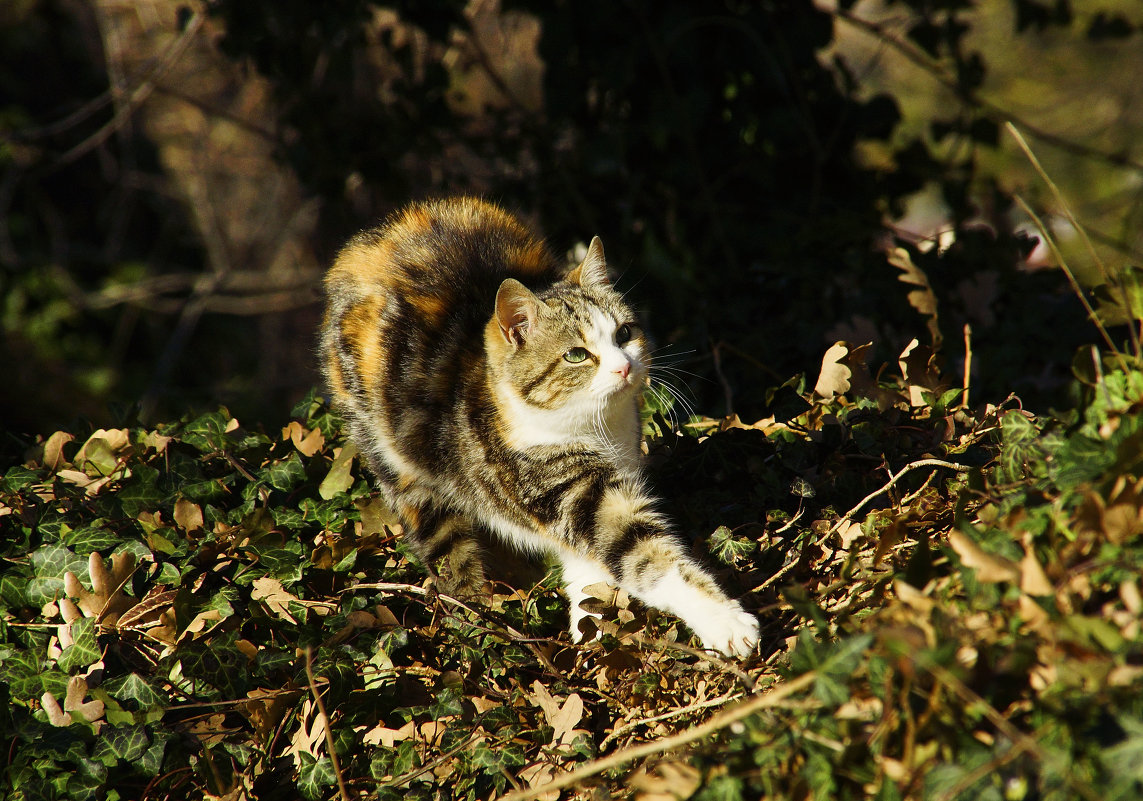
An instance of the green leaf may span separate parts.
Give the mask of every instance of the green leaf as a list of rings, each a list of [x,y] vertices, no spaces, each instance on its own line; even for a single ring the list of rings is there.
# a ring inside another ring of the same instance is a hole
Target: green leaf
[[[64,649],[57,661],[58,666],[65,672],[72,673],[81,668],[86,668],[100,660],[101,654],[95,635],[95,623],[93,618],[82,617],[69,623],[71,635],[74,641],[72,645]]]
[[[12,698],[25,701],[38,700],[44,692],[49,692],[61,699],[66,695],[68,676],[60,670],[46,667],[44,659],[30,651],[5,649],[0,651],[0,684],[5,684]]]
[[[303,753],[299,755],[303,764],[299,768],[297,783],[297,789],[305,799],[322,799],[325,795],[325,789],[331,787],[336,784],[337,778],[331,762],[327,756],[315,761],[309,754]]]
[[[150,738],[145,725],[140,724],[131,726],[107,727],[102,731],[93,748],[92,757],[108,767],[114,767],[120,762],[132,763],[142,758],[150,745]]]
[[[68,532],[61,539],[61,544],[70,548],[77,554],[89,554],[93,551],[102,551],[111,549],[122,543],[123,537],[117,533],[108,529],[105,520],[98,518],[87,525]]]
[[[719,527],[711,534],[709,547],[712,553],[722,562],[728,564],[733,564],[757,550],[758,546],[757,542],[746,538],[735,538],[728,527],[724,525]]]
[[[0,481],[0,495],[14,495],[21,490],[42,480],[39,471],[20,466],[16,466],[8,469]]]
[[[34,578],[29,582],[26,594],[29,602],[35,605],[41,605],[58,599],[64,596],[64,573],[72,572],[85,583],[89,582],[87,561],[62,545],[45,545],[34,551],[31,556]]]
[[[216,453],[224,451],[233,444],[233,439],[226,429],[232,425],[233,420],[225,409],[221,409],[202,416],[185,424],[181,433],[181,440],[204,453]]]
[[[305,479],[305,470],[298,452],[292,452],[283,460],[271,463],[262,473],[263,477],[273,488],[284,492],[292,489]]]
[[[133,672],[126,675],[112,679],[105,683],[103,687],[110,695],[122,703],[129,709],[147,710],[164,707],[168,702],[166,696],[151,686],[143,676]]]
[[[116,496],[121,504],[124,513],[131,518],[136,518],[143,511],[158,509],[164,497],[158,486],[159,471],[147,465],[140,464],[133,467],[131,477],[126,480]]]

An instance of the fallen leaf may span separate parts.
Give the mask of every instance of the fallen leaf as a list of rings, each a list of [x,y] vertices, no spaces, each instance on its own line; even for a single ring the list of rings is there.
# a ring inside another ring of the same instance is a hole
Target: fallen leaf
[[[298,623],[288,609],[290,602],[300,602],[297,597],[283,589],[281,582],[271,576],[265,576],[253,581],[251,596],[252,600],[261,601],[272,615],[292,623]]]
[[[898,247],[893,249],[887,256],[888,263],[902,271],[897,279],[902,282],[919,288],[907,293],[907,299],[911,306],[925,317],[934,348],[939,348],[942,338],[938,323],[938,302],[926,274],[914,264],[907,249]]]
[[[518,778],[526,784],[531,790],[536,790],[550,784],[562,771],[547,763],[536,763],[526,767],[518,773]],[[557,801],[562,793],[558,788],[537,793],[532,796],[539,801]]]
[[[93,588],[89,592],[71,571],[64,574],[64,589],[68,596],[76,599],[79,607],[87,617],[95,618],[100,624],[114,626],[121,614],[137,602],[123,594],[122,589],[136,568],[136,557],[132,552],[121,551],[111,556],[111,570],[107,569],[102,556],[93,550],[89,558],[89,573]]]
[[[329,500],[350,488],[353,484],[352,465],[353,457],[357,455],[357,449],[350,443],[348,443],[336,453],[332,466],[318,488],[319,495],[325,500]]]
[[[1025,554],[1019,565],[1020,575],[1020,589],[1025,593],[1032,596],[1050,596],[1055,593],[1055,589],[1035,555],[1031,535],[1026,534],[1023,543]]]
[[[978,580],[987,583],[995,583],[1004,581],[1017,582],[1021,574],[1017,564],[1003,557],[984,551],[976,542],[960,531],[954,530],[949,533],[948,537],[950,545],[958,555],[965,566],[974,569]]]
[[[657,764],[649,770],[642,768],[629,778],[628,785],[637,791],[635,797],[637,801],[680,801],[691,797],[701,784],[701,775],[698,770],[685,762],[677,761],[669,761]]]
[[[324,436],[318,427],[307,431],[298,421],[292,421],[282,429],[282,438],[292,441],[298,451],[307,457],[311,457],[321,450],[325,442]]]
[[[57,471],[67,463],[63,453],[64,446],[74,440],[74,436],[64,431],[56,431],[45,442],[43,446],[42,465],[53,473]]]
[[[200,506],[184,498],[179,498],[175,503],[173,516],[176,523],[188,534],[192,534],[204,528],[204,517]]]

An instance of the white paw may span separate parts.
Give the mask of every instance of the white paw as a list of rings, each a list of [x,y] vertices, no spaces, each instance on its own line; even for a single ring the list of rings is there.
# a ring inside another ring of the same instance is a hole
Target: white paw
[[[587,612],[577,603],[570,608],[570,620],[569,631],[572,642],[577,643],[600,639],[602,632],[596,622],[601,620],[601,616]],[[581,621],[588,620],[592,621],[581,627]],[[584,628],[589,632],[594,631],[594,634],[585,635]]]
[[[760,626],[756,617],[744,611],[737,602],[731,602],[700,623],[696,621],[688,621],[706,648],[718,651],[727,656],[746,657],[753,651],[760,639]]]

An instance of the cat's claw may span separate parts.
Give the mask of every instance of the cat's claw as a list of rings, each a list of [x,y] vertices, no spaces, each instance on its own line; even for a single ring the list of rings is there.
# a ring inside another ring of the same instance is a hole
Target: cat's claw
[[[700,626],[692,626],[706,648],[717,651],[726,656],[744,658],[752,653],[760,640],[760,627],[758,619],[735,604],[716,619],[707,621]]]

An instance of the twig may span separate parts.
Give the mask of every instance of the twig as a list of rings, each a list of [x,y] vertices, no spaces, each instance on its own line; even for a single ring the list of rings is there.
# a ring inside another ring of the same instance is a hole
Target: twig
[[[1005,126],[1010,135],[1014,138],[1037,174],[1050,189],[1056,202],[1072,226],[1079,234],[1093,262],[1098,268],[1105,282],[1119,290],[1125,310],[1130,314],[1132,310],[1131,300],[1126,289],[1118,281],[1113,279],[1103,261],[1099,256],[1085,230],[1071,209],[1060,190],[1048,175],[1016,126],[1011,122],[1007,122]],[[1077,284],[1057,250],[1053,246],[1053,253],[1067,273],[1077,294],[1081,294]],[[1134,352],[1140,353],[1140,341],[1133,325],[1128,327],[1132,340]],[[1112,352],[1118,352],[1112,344]],[[1037,226],[1042,228],[1042,224],[1037,221]],[[1027,210],[1026,204],[1020,203]]]
[[[501,797],[498,801],[524,801],[573,786],[586,779],[642,758],[670,751],[702,739],[730,726],[760,711],[777,706],[788,697],[809,687],[817,677],[815,672],[811,671],[781,684],[764,695],[756,696],[721,713],[705,723],[677,734],[621,750],[602,758],[593,761],[544,785],[510,793]]]
[[[308,683],[319,712],[323,720],[323,726],[329,755],[333,770],[337,779],[340,797],[344,801],[349,801],[349,797],[342,774],[336,750],[329,718],[321,695],[317,689],[312,666],[312,648],[308,645],[305,650],[305,667]]]
[[[1014,199],[1021,208],[1032,220],[1066,277],[1074,293],[1078,298],[1083,306],[1090,320],[1100,333],[1104,341],[1112,352],[1118,353],[1118,350],[1075,277],[1055,243],[1054,239],[1043,221],[1019,195],[1015,195]]]
[[[614,729],[599,745],[599,751],[604,750],[608,743],[617,739],[623,734],[638,727],[648,725],[682,715],[687,713],[721,705],[745,697],[743,693],[733,693],[671,710],[662,714],[636,720]]]
[[[972,335],[972,329],[970,323],[964,323],[963,332],[965,351],[965,356],[962,385],[964,390],[960,406],[963,409],[969,409],[969,396],[971,372],[972,360],[972,347],[971,343]]]
[[[839,519],[829,531],[828,534],[836,533],[846,521],[850,520],[867,504],[875,498],[891,489],[906,473],[921,467],[937,467],[960,471],[970,470],[969,466],[938,459],[931,458],[918,460],[907,465],[890,478],[889,482],[879,489],[869,494]]]
[[[415,595],[423,598],[434,597],[445,603],[464,610],[475,616],[488,620],[489,616],[473,608],[459,599],[430,590],[416,585],[396,583],[377,582],[379,583],[360,583],[341,591],[342,594],[362,589],[375,589],[380,591]],[[534,656],[553,674],[562,675],[561,671],[552,663],[549,657],[536,647],[531,638],[502,621],[494,620],[495,625],[503,630],[494,632],[501,635],[505,633],[531,650]]]
[[[71,163],[100,145],[128,123],[134,113],[147,99],[156,88],[156,83],[184,54],[203,25],[205,20],[204,11],[196,10],[189,19],[182,33],[158,59],[156,65],[150,72],[127,96],[125,106],[115,114],[114,118],[89,137],[62,155],[53,166],[59,168]],[[116,91],[112,88],[110,95],[113,99]]]
[[[962,682],[947,669],[927,659],[918,660],[918,665],[930,673],[934,678],[943,683],[965,702],[982,711],[992,724],[1021,750],[1029,752],[1043,763],[1048,755],[1037,741],[1014,725],[998,710],[990,703]],[[1090,786],[1077,780],[1066,771],[1061,775],[1065,782],[1087,801],[1101,801],[1101,796]]]
[[[799,560],[795,559],[788,564],[784,566],[760,584],[751,590],[751,594],[757,593],[776,582],[792,570],[797,565]]]

